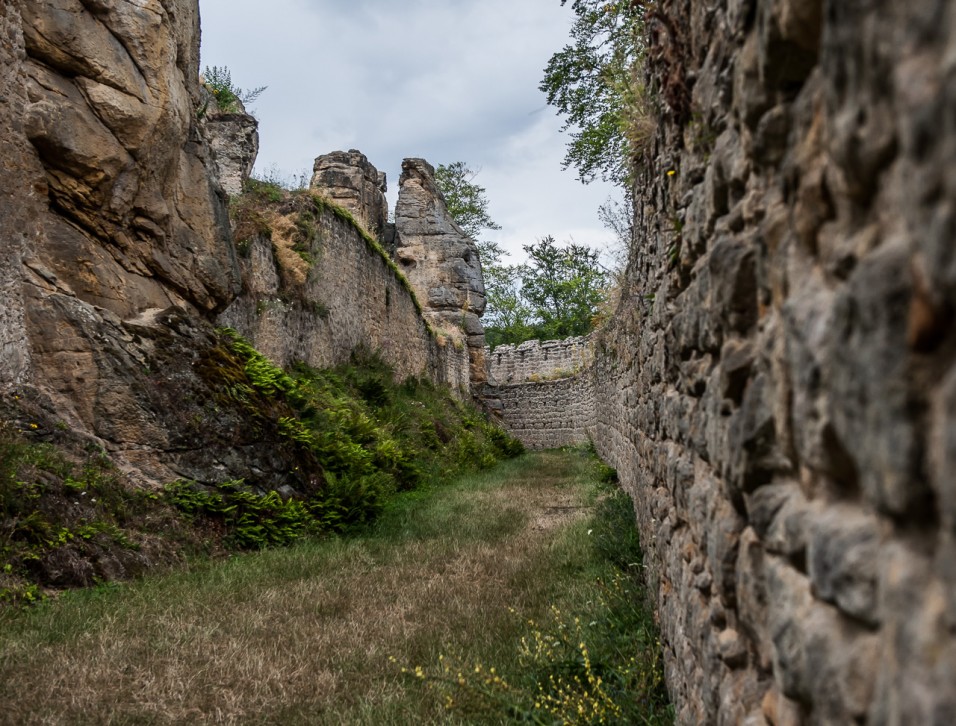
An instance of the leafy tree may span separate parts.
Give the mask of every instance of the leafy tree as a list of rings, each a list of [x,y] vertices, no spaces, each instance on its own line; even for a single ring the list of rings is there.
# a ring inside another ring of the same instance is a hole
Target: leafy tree
[[[482,229],[497,230],[501,227],[492,220],[488,211],[488,201],[485,188],[474,183],[474,179],[479,172],[470,169],[465,162],[458,161],[447,165],[440,164],[436,169],[435,178],[436,184],[443,195],[449,212],[465,233],[477,242]],[[495,251],[500,258],[501,250],[493,243],[485,243],[492,245],[491,251]]]
[[[462,229],[477,242],[488,304],[483,318],[487,343],[493,347],[502,344],[517,344],[533,338],[558,338],[585,334],[591,330],[596,312],[604,300],[608,277],[598,261],[599,251],[573,243],[560,248],[551,235],[524,247],[529,259],[526,264],[517,265],[504,263],[504,252],[496,242],[477,239],[482,230],[501,228],[489,217],[486,190],[473,182],[476,175],[463,161],[439,166],[436,170],[436,184],[444,196],[448,210]]]
[[[207,66],[203,72],[203,81],[213,95],[221,113],[235,113],[244,107],[254,102],[268,87],[264,86],[253,89],[245,90],[233,85],[230,71],[227,67]]]
[[[635,69],[641,58],[642,50],[641,32],[644,13],[643,3],[632,0],[574,0],[572,7],[576,17],[571,32],[571,43],[551,57],[539,88],[546,94],[547,100],[566,120],[563,128],[571,137],[564,163],[564,168],[575,167],[581,181],[587,183],[599,177],[624,186],[628,177],[629,151],[628,128],[634,119],[631,106],[635,99],[632,88]]]
[[[491,268],[491,274],[485,274],[487,306],[483,319],[487,344],[493,348],[503,344],[516,344],[537,337],[531,309],[521,294],[521,277],[525,267],[521,265],[496,265]]]
[[[521,295],[529,306],[536,321],[535,332],[542,338],[557,338],[584,335],[591,331],[595,314],[600,304],[604,301],[608,276],[599,263],[597,250],[573,242],[562,248],[557,246],[553,237],[547,236],[535,244],[523,246],[530,260],[521,273]]]

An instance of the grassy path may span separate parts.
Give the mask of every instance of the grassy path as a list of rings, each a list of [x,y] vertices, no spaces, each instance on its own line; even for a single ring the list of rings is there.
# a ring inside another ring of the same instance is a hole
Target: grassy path
[[[667,723],[656,663],[628,665],[628,660],[646,647],[645,659],[655,660],[654,635],[644,617],[622,649],[620,638],[609,644],[624,659],[621,666],[603,666],[603,686],[593,687],[591,652],[582,653],[574,631],[584,619],[594,632],[597,650],[605,646],[598,622],[624,630],[607,584],[620,573],[611,560],[638,556],[618,545],[594,547],[607,525],[593,518],[601,487],[594,461],[578,452],[551,452],[526,456],[443,488],[398,499],[369,533],[349,538],[325,540],[194,566],[191,570],[119,587],[72,593],[32,611],[0,614],[0,723],[348,723],[387,724],[510,722],[522,714],[541,723],[562,723],[553,714],[570,709],[564,722],[641,722],[600,698],[611,687],[630,689],[646,681],[647,691],[624,700],[645,701],[639,712],[646,723]],[[549,669],[571,680],[575,666],[588,697],[582,702],[550,703],[527,678]],[[548,634],[545,623],[552,622],[557,635]]]

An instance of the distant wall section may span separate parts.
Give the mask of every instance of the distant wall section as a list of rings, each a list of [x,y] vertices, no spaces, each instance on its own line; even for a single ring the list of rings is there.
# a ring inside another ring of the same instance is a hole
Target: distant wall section
[[[503,426],[530,449],[546,449],[586,442],[593,432],[596,422],[594,403],[595,392],[593,372],[589,369],[579,375],[551,380],[512,384],[492,387],[497,409]]]
[[[595,360],[589,337],[574,337],[563,340],[540,341],[536,340],[527,341],[516,346],[502,345],[486,352],[489,380],[501,385],[525,382],[529,380],[543,380],[567,377],[581,371],[590,365]]]

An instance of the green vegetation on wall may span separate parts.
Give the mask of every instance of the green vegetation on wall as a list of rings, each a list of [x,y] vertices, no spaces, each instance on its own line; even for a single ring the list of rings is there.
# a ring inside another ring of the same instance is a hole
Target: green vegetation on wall
[[[310,249],[316,233],[316,221],[321,215],[329,214],[352,227],[362,239],[367,249],[386,265],[410,297],[417,311],[422,314],[423,308],[407,278],[378,240],[367,231],[350,212],[315,191],[301,188],[289,190],[274,181],[248,179],[241,194],[231,200],[230,214],[233,222],[233,235],[239,256],[248,256],[253,241],[258,237],[270,239],[275,247],[283,234],[290,234],[289,247],[311,268],[316,254]]]
[[[243,424],[259,434],[263,446],[279,446],[294,463],[283,487],[250,480],[215,482],[173,481],[157,492],[132,487],[102,451],[91,449],[83,461],[63,453],[54,443],[36,441],[34,432],[0,426],[0,602],[23,604],[42,598],[43,589],[74,587],[133,576],[152,566],[179,561],[183,554],[259,548],[288,544],[307,535],[348,531],[373,521],[397,492],[441,485],[463,471],[486,468],[522,452],[521,445],[486,420],[473,406],[454,399],[447,390],[417,379],[396,384],[391,370],[372,354],[356,355],[350,365],[322,372],[300,365],[291,374],[279,369],[233,330],[224,329],[194,365],[221,407],[241,411]]]
[[[230,70],[224,66],[207,67],[203,70],[202,81],[212,94],[216,101],[220,112],[225,114],[241,112],[242,108],[252,103],[266,90],[266,86],[245,90],[233,84]]]
[[[306,534],[324,531],[343,531],[374,519],[395,492],[440,484],[462,471],[485,468],[523,452],[520,444],[485,419],[473,406],[453,399],[447,391],[425,381],[411,380],[396,385],[391,369],[373,354],[357,354],[350,365],[319,372],[300,363],[289,375],[274,365],[233,330],[223,330],[229,349],[242,363],[246,381],[222,380],[219,385],[230,396],[251,402],[254,395],[263,396],[280,408],[274,422],[287,445],[298,448],[321,474],[322,484],[314,486],[299,500],[282,500],[273,492],[258,492],[235,481],[210,487],[188,482],[175,482],[167,487],[167,496],[186,513],[211,519],[224,528],[229,544],[244,548],[286,544]]]
[[[632,158],[640,151],[648,134],[646,100],[641,77],[644,53],[643,30],[646,4],[627,0],[612,2],[601,0],[573,0],[571,6],[575,16],[571,31],[571,42],[551,57],[539,88],[546,94],[548,102],[565,118],[564,130],[571,136],[563,166],[576,168],[580,181],[587,183],[598,177],[625,187],[630,177]]]

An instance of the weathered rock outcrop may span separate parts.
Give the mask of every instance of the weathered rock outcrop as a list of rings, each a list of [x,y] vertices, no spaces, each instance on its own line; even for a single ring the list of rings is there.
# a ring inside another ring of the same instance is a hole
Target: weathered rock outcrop
[[[944,724],[956,719],[956,487],[956,326],[956,274],[953,262],[956,185],[956,95],[952,59],[956,50],[956,7],[942,0],[850,4],[802,0],[747,0],[716,4],[689,0],[661,4],[648,11],[648,94],[658,118],[637,182],[638,230],[621,307],[610,325],[595,336],[595,366],[577,378],[502,389],[503,414],[528,423],[530,437],[564,436],[566,417],[540,422],[532,408],[593,392],[594,406],[577,421],[632,492],[663,632],[668,683],[682,724]]]
[[[372,165],[364,154],[354,149],[347,152],[337,151],[317,157],[314,163],[314,172],[309,186],[349,211],[372,236],[379,240],[383,239],[388,216],[388,209],[385,193],[387,189],[386,176]]]
[[[240,477],[265,488],[313,486],[316,476],[281,439],[273,411],[264,416],[222,387],[239,365],[214,325],[235,324],[281,364],[301,359],[319,366],[343,363],[357,348],[377,351],[403,376],[424,376],[469,391],[467,350],[446,344],[428,328],[409,286],[380,247],[331,206],[302,193],[285,208],[258,210],[254,232],[243,240],[242,266],[233,243],[223,189],[236,194],[255,160],[256,121],[243,113],[221,114],[199,82],[197,0],[145,0],[135,3],[69,0],[40,0],[29,3],[0,2],[0,85],[4,148],[0,170],[4,254],[0,260],[0,290],[6,297],[0,316],[0,385],[4,415],[38,438],[65,429],[107,451],[134,479],[155,484],[183,477],[214,483]],[[317,180],[343,187],[344,164],[359,168],[353,212],[373,234],[381,234],[386,216],[380,174],[356,151],[339,165],[318,164]]]
[[[39,0],[12,6],[8,13],[19,14],[25,53],[13,65],[26,95],[21,129],[33,148],[33,169],[26,168],[22,185],[43,189],[49,211],[40,221],[43,230],[34,240],[32,255],[57,278],[56,289],[127,319],[146,309],[186,303],[206,312],[221,309],[238,291],[238,269],[228,239],[228,222],[211,174],[208,148],[199,135],[196,116],[200,95],[198,79],[198,8],[192,0],[147,0],[138,4],[69,0]]]
[[[471,381],[476,384],[482,383],[487,376],[484,355],[484,330],[479,320],[487,304],[476,244],[457,225],[447,210],[444,200],[434,181],[434,168],[423,159],[405,159],[403,164],[395,215],[396,233],[395,255],[400,267],[411,283],[424,307],[426,319],[437,329],[457,344],[466,346],[471,360]]]
[[[0,166],[3,253],[0,268],[4,306],[0,316],[0,389],[4,417],[35,438],[101,446],[134,481],[157,483],[185,476],[211,482],[243,477],[266,486],[308,487],[311,482],[295,473],[300,461],[265,418],[253,422],[247,408],[222,396],[223,377],[238,365],[213,330],[211,318],[240,292],[240,277],[224,202],[199,113],[203,106],[198,74],[198,7],[195,0],[145,0],[135,3],[65,0],[0,3],[0,81],[3,151]]]
[[[0,126],[4,130],[3,162],[0,166],[0,234],[0,294],[4,303],[0,306],[0,383],[17,385],[29,379],[31,368],[31,356],[27,331],[23,281],[24,268],[22,262],[32,244],[45,204],[43,172],[23,129],[24,110],[28,101],[22,74],[25,58],[21,19],[16,5],[9,0],[0,4],[0,37],[5,39],[0,45]]]
[[[224,113],[219,108],[211,94],[207,95],[200,110],[204,123],[204,134],[208,139],[213,155],[217,177],[224,191],[232,197],[242,193],[244,183],[250,178],[258,154],[259,146],[258,121],[251,114],[247,113],[238,99],[234,102],[237,107],[235,111]]]

